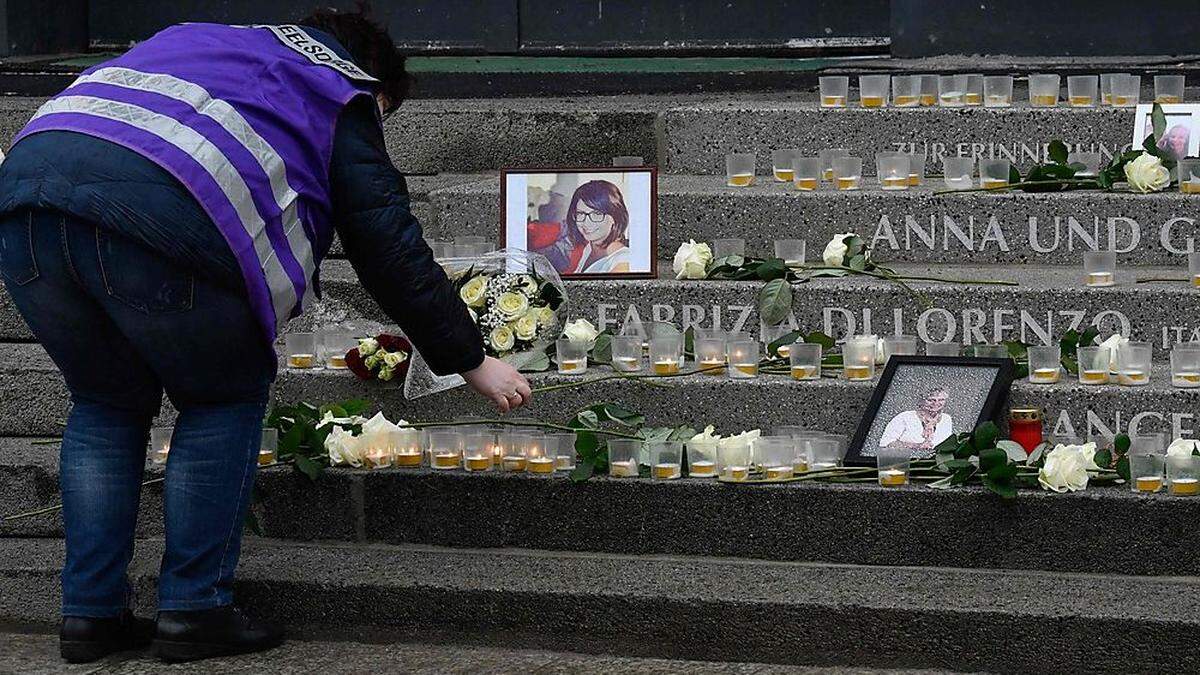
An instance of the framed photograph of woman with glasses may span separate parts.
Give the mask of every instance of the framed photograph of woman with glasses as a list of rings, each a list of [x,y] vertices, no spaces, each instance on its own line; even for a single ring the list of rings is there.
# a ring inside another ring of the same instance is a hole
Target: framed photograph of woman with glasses
[[[548,259],[561,276],[569,278],[652,278],[657,274],[656,233],[657,171],[651,167],[563,169],[512,169],[501,172],[502,246],[539,253]]]

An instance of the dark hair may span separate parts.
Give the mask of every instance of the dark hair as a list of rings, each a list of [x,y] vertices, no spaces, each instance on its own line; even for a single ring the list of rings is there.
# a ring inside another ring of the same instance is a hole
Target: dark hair
[[[372,19],[369,3],[360,0],[354,12],[340,12],[333,8],[319,8],[299,21],[300,25],[311,27],[329,33],[350,53],[356,65],[380,81],[376,91],[385,96],[390,110],[400,105],[407,95],[410,81],[405,69],[405,59],[384,27]]]
[[[574,245],[587,244],[575,220],[577,204],[582,201],[595,211],[612,217],[614,222],[613,228],[609,235],[600,245],[606,247],[617,240],[627,241],[626,234],[629,219],[628,212],[621,193],[617,186],[610,182],[602,180],[593,180],[579,186],[575,191],[570,202],[566,217],[569,238]]]

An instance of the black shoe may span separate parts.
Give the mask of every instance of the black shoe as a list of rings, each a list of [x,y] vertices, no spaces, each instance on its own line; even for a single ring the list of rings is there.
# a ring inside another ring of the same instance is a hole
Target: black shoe
[[[155,634],[155,625],[152,620],[135,618],[131,611],[125,610],[120,616],[109,618],[63,617],[60,630],[60,653],[63,659],[70,663],[85,663],[95,661],[113,653],[142,648],[150,644]]]
[[[191,611],[160,611],[158,615],[157,632],[154,642],[154,655],[167,662],[179,662],[264,651],[275,647],[283,642],[283,630],[275,627],[258,624],[244,616],[238,608],[226,606],[207,610]]]

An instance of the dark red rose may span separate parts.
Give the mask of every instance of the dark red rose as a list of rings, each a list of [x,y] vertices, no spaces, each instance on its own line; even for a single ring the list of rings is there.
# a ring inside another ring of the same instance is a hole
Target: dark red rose
[[[346,362],[347,366],[359,379],[366,380],[370,380],[375,379],[375,374],[366,367],[357,347],[356,347],[347,352],[346,357]]]

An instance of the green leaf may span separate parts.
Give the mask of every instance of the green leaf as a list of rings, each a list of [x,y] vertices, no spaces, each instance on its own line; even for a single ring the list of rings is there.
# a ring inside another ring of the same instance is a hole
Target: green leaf
[[[836,345],[836,341],[833,337],[821,332],[813,331],[806,335],[803,340],[804,342],[809,343],[820,344],[824,350],[832,350]]]
[[[982,482],[984,486],[1002,498],[1009,499],[1016,497],[1017,493],[1014,481],[1017,475],[1017,469],[1015,465],[1001,465],[993,468],[982,477]]]
[[[953,454],[956,459],[966,459],[976,454],[975,447],[969,435],[958,442]]]
[[[1011,462],[1022,463],[1027,460],[1028,455],[1023,446],[1014,441],[1005,439],[997,441],[996,447],[1004,451]]]
[[[762,320],[766,325],[773,326],[778,324],[785,319],[792,306],[792,293],[790,285],[785,279],[775,279],[766,283],[760,292],[759,299],[759,313]]]
[[[1075,357],[1067,356],[1062,356],[1060,362],[1067,372],[1073,375],[1078,375],[1078,363]]]
[[[1066,164],[1068,160],[1068,150],[1066,144],[1057,139],[1050,142],[1048,149],[1048,157],[1054,162],[1061,165]]]
[[[778,351],[780,347],[793,344],[801,339],[801,333],[798,331],[792,331],[769,343],[767,347],[768,357],[774,358],[778,355]]]
[[[1153,135],[1157,139],[1163,138],[1166,132],[1167,122],[1162,106],[1158,103],[1154,103],[1152,109],[1151,115]]]
[[[578,456],[582,459],[595,463],[600,456],[607,454],[600,451],[600,441],[595,433],[585,431],[576,433],[575,449]]]
[[[522,365],[518,372],[528,372],[533,373],[540,372],[544,372],[550,369],[551,365],[550,357],[544,352],[536,352],[531,354],[528,361]]]
[[[575,429],[595,429],[599,428],[599,417],[597,411],[586,408],[576,413],[567,425]]]
[[[964,433],[960,433],[958,434],[953,434],[945,439],[934,448],[936,453],[953,453],[957,448],[960,442],[969,435]]]
[[[600,363],[611,363],[612,359],[612,335],[607,331],[603,331],[597,337],[592,350],[592,359]]]
[[[1157,147],[1156,135],[1150,135],[1143,140],[1142,147],[1144,152],[1150,155],[1162,158],[1162,151]]]
[[[957,470],[951,475],[951,484],[956,486],[965,484],[972,476],[974,476],[977,470],[972,464]]]
[[[866,269],[867,265],[867,260],[865,255],[860,254],[852,257],[846,266],[855,271],[862,271]]]
[[[1095,453],[1093,460],[1098,467],[1105,468],[1111,468],[1112,462],[1112,453],[1107,449],[1098,449]]]
[[[578,414],[590,413],[589,420],[594,419],[598,426],[598,422],[611,421],[629,427],[635,427],[646,423],[643,415],[613,403],[599,403],[586,408]]]
[[[949,476],[930,483],[925,486],[931,489],[938,489],[940,490],[951,489],[956,486],[953,483],[953,476]]]
[[[299,454],[294,455],[295,467],[311,480],[316,481],[320,476],[323,470],[322,465],[311,459]]]
[[[759,265],[755,271],[758,278],[764,281],[768,281],[786,278],[788,271],[785,261],[778,258],[771,258]]]
[[[1131,481],[1130,466],[1130,461],[1128,456],[1123,455],[1117,461],[1115,468],[1118,476],[1127,481]]]
[[[596,467],[594,462],[590,460],[585,460],[578,463],[569,475],[571,481],[578,483],[589,480],[594,474]]]
[[[982,472],[987,472],[998,466],[1002,466],[1008,463],[1008,457],[1005,451],[993,447],[981,450],[979,454],[979,465]]]
[[[1131,439],[1127,434],[1121,433],[1123,434],[1117,434],[1114,438],[1114,449],[1118,455],[1127,455],[1131,446]]]
[[[1020,183],[1022,180],[1021,174],[1015,166],[1010,165],[1009,178],[1009,184],[1015,184]]]
[[[977,427],[974,433],[975,445],[979,449],[994,448],[996,441],[1000,435],[1000,430],[994,422],[988,421]]]

